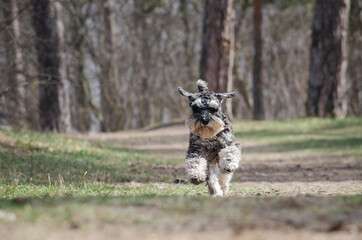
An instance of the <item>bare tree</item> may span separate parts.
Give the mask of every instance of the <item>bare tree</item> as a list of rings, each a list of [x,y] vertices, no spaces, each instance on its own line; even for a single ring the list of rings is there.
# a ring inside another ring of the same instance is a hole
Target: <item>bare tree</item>
[[[236,88],[245,104],[245,109],[247,112],[251,111],[251,107],[249,93],[248,89],[249,89],[247,81],[243,77],[240,72],[238,64],[241,58],[241,52],[240,50],[242,46],[240,41],[235,41],[235,52],[234,61],[235,63],[233,67],[233,80],[235,88]],[[235,7],[235,26],[234,31],[235,39],[238,39],[238,36],[243,34],[241,30],[242,23],[246,20],[246,11],[249,4],[249,0],[240,1],[236,2]],[[235,97],[233,102],[238,104],[233,104],[233,112],[237,112],[239,110],[243,111],[243,109],[236,109],[241,107],[240,101],[235,101]]]
[[[58,0],[53,0],[55,12],[56,28],[55,26],[56,40],[54,41],[58,41],[58,50],[57,48],[58,56],[58,62],[59,66],[58,71],[59,79],[58,94],[59,94],[58,98],[60,111],[59,122],[59,131],[64,132],[71,132],[71,118],[69,96],[69,82],[67,78],[66,50],[64,25],[62,17],[63,17],[63,10],[62,6]]]
[[[39,87],[39,110],[40,126],[42,130],[56,130],[60,132],[69,132],[71,129],[68,84],[66,71],[65,52],[64,27],[62,17],[62,7],[58,1],[42,0],[43,1],[32,0],[33,12],[33,23],[36,36],[35,45],[37,53],[38,61]]]
[[[92,1],[85,1],[71,0],[66,6],[67,13],[70,19],[67,27],[69,36],[67,45],[72,57],[72,63],[68,68],[71,73],[69,75],[70,82],[74,91],[74,95],[72,95],[72,105],[71,109],[72,115],[72,124],[78,131],[85,132],[89,131],[91,127],[91,114],[94,113],[97,115],[98,111],[92,99],[91,93],[90,82],[85,73],[86,68],[85,63],[87,57],[86,53],[94,54],[94,48],[90,49],[88,28],[87,30],[86,21],[90,21],[91,10],[94,5]]]
[[[153,66],[152,62],[153,60],[151,56],[152,52],[152,41],[150,36],[152,33],[146,21],[147,15],[150,14],[157,5],[159,1],[158,0],[149,2],[141,0],[135,0],[134,18],[135,28],[135,35],[138,40],[137,44],[139,47],[139,51],[135,53],[135,58],[137,63],[140,67],[139,71],[140,73],[140,81],[138,84],[139,91],[138,96],[138,105],[140,109],[138,116],[139,125],[143,127],[149,125],[152,121],[152,111],[154,107],[154,97],[151,93],[153,89],[152,88],[152,80],[150,77]]]
[[[193,69],[194,64],[195,66],[193,55],[191,42],[190,40],[192,32],[190,20],[190,11],[188,6],[189,2],[190,1],[184,0],[180,0],[180,5],[179,9],[181,14],[181,19],[184,27],[185,37],[183,44],[185,51],[186,64],[188,72],[187,71],[189,80],[193,80],[195,79],[193,78],[198,76],[194,76]]]
[[[200,64],[200,77],[208,82],[211,90],[219,92],[224,92],[231,91],[233,83],[232,78],[232,73],[234,61],[234,21],[235,15],[233,7],[233,0],[219,0],[221,1],[203,0],[204,7],[202,33],[202,46]],[[228,116],[232,116],[231,100],[227,100],[226,109]]]
[[[335,0],[331,1],[317,0],[315,3],[315,12],[313,26],[312,39],[310,53],[310,71],[308,95],[306,106],[306,111],[309,116],[329,117],[345,117],[347,110],[347,105],[345,93],[346,89],[347,50],[347,37],[348,21],[350,5],[350,0]]]
[[[261,0],[253,0],[254,16],[253,20],[254,26],[254,49],[253,72],[253,104],[254,102],[253,111],[253,120],[265,120],[265,112],[263,98],[264,98],[263,91],[263,85],[262,72],[263,68],[262,55],[263,51],[262,34],[262,4]]]
[[[224,8],[230,1],[217,1],[177,0],[173,1],[155,0],[145,1],[139,0],[127,1],[105,0],[77,0],[59,1],[64,8],[62,20],[60,11],[56,9],[56,0],[39,1],[0,0],[0,121],[5,124],[18,125],[16,117],[22,115],[19,93],[25,91],[26,122],[29,128],[39,129],[42,121],[42,129],[58,129],[61,112],[67,105],[61,98],[66,94],[59,94],[59,87],[64,86],[69,82],[70,105],[72,126],[78,131],[115,131],[119,129],[138,128],[152,124],[165,123],[187,115],[187,102],[180,102],[174,86],[182,85],[189,89],[193,88],[195,77],[202,76],[217,91],[227,91],[229,69],[228,52],[232,43],[228,37],[226,23],[231,16]],[[234,117],[248,119],[253,118],[253,73],[261,79],[264,97],[257,97],[264,106],[265,118],[272,119],[297,118],[305,115],[308,90],[311,28],[313,19],[315,1],[262,1],[262,26],[261,47],[256,47],[253,34],[253,5],[258,1],[241,0],[233,1],[235,12],[235,48],[233,74],[233,87],[238,92],[232,102]],[[347,98],[348,114],[361,115],[361,51],[361,0],[351,1],[348,39]],[[33,5],[44,5],[44,1],[49,4],[46,14],[41,14],[38,30],[32,32]],[[261,64],[254,64],[254,53],[259,52]],[[18,11],[11,12],[11,5],[13,1],[18,4]],[[20,28],[19,37],[15,36],[16,20]],[[67,66],[65,71],[64,51],[66,46]],[[26,80],[25,85],[17,83],[21,81],[22,75]],[[62,26],[64,20],[64,32],[58,31]],[[52,114],[59,117],[44,117],[48,114]],[[203,30],[203,41],[199,41]],[[324,92],[328,88],[321,84]],[[206,13],[201,18],[204,7]],[[65,35],[66,44],[61,38]],[[337,60],[333,52],[332,59]],[[217,84],[223,88],[216,89]],[[34,77],[34,72],[40,73]]]
[[[2,0],[3,8],[3,13],[8,27],[5,32],[8,44],[6,55],[9,68],[8,71],[8,86],[9,90],[7,95],[8,101],[8,111],[7,111],[10,122],[17,128],[26,128],[26,123],[25,90],[26,78],[24,74],[24,62],[23,53],[22,49],[20,45],[21,33],[20,26],[18,5],[17,0]]]
[[[100,55],[99,53],[101,72],[100,82],[101,90],[101,105],[102,117],[103,117],[101,125],[103,131],[116,131],[124,128],[125,118],[121,100],[120,84],[118,64],[117,39],[115,25],[115,7],[114,0],[108,0],[104,1],[99,1],[100,11],[100,22],[99,45]]]
[[[347,79],[347,83],[348,109],[348,114],[356,116],[362,117],[362,73],[361,69],[362,63],[362,33],[361,29],[362,23],[362,0],[356,0],[352,1],[351,0],[349,23],[348,43],[349,47],[348,52],[348,62],[347,75],[350,77]]]

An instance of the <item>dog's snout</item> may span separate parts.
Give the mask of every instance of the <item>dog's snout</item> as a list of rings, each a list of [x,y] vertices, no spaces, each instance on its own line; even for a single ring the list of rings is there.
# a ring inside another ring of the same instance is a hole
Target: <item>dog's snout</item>
[[[201,122],[203,125],[207,125],[209,122],[209,118],[208,118],[204,116],[204,117],[201,118]]]

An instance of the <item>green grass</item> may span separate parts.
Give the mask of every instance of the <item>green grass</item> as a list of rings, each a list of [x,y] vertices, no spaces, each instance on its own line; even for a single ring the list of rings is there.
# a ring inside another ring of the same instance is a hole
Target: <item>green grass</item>
[[[207,229],[214,230],[221,230],[226,226],[236,229],[252,228],[270,226],[287,226],[295,228],[307,228],[319,231],[330,231],[338,221],[343,224],[358,224],[361,208],[362,200],[361,196],[325,197],[303,197],[293,198],[289,197],[267,198],[213,198],[193,196],[189,197],[181,196],[160,196],[149,194],[144,194],[139,196],[104,197],[100,196],[92,198],[87,197],[35,198],[27,200],[17,199],[0,201],[0,210],[5,209],[17,216],[16,224],[21,225],[25,223],[39,223],[51,228],[58,226],[73,228],[85,228],[94,226],[117,225],[123,226],[136,225],[158,230],[170,229],[187,228],[203,230]]]
[[[339,191],[332,185],[326,186],[322,184],[313,186],[303,183],[292,186],[287,185],[265,184],[233,185],[230,190],[237,197],[215,198],[208,197],[207,188],[202,185],[155,183],[156,182],[170,182],[175,178],[170,173],[154,170],[154,164],[169,164],[183,156],[170,154],[161,159],[144,151],[125,149],[106,142],[92,142],[58,134],[21,131],[0,130],[0,223],[19,225],[37,223],[50,227],[59,226],[72,228],[84,228],[109,224],[140,225],[158,229],[176,229],[182,226],[193,226],[192,229],[212,229],[227,226],[236,229],[267,227],[271,228],[282,225],[295,228],[307,228],[319,231],[333,231],[337,223],[350,224],[357,224],[361,215],[362,198],[359,186],[349,191]],[[242,122],[234,124],[235,134],[240,142],[245,144],[246,155],[259,154],[287,153],[308,158],[312,154],[330,154],[362,160],[362,120],[350,118],[344,120],[324,119],[305,119],[286,121]],[[6,218],[15,214],[17,221],[13,223]],[[336,192],[331,196],[326,196],[332,187]],[[258,148],[253,152],[252,147]]]
[[[48,197],[77,196],[90,196],[94,197],[99,196],[104,196],[115,197],[151,195],[168,196],[174,195],[189,196],[206,193],[204,186],[197,186],[186,184],[179,185],[161,184],[138,184],[134,183],[124,184],[107,184],[90,182],[83,185],[62,185],[58,184],[50,185],[43,185],[25,184],[17,185],[1,184],[0,189],[1,197],[6,199],[17,198]]]
[[[16,131],[8,131],[2,130],[0,137],[0,182],[10,184],[44,184],[48,185],[55,184],[69,184],[78,185],[88,181],[108,183],[136,181],[142,182],[153,181],[167,181],[171,176],[155,174],[149,166],[157,162],[156,160],[139,151],[134,151],[113,147],[108,148],[99,144],[90,143],[90,142],[56,134]]]
[[[154,170],[153,164],[164,164],[169,162],[164,158],[155,158],[146,152],[125,149],[102,142],[91,142],[53,133],[1,130],[0,135],[0,198],[25,197],[29,196],[33,197],[46,195],[53,196],[70,194],[78,195],[84,193],[92,196],[103,195],[119,196],[140,195],[134,189],[120,188],[116,186],[121,183],[133,181],[138,182],[170,182],[175,178],[171,174]],[[276,152],[281,153],[285,152],[297,154],[301,152],[308,157],[308,152],[323,154],[337,153],[353,157],[359,160],[362,159],[362,119],[348,118],[343,120],[329,119],[305,119],[286,121],[242,122],[234,125],[235,133],[239,141],[258,146],[257,152],[266,154]],[[200,191],[204,191],[204,187],[192,187],[188,185],[175,185],[177,190],[172,191],[155,187],[148,189],[139,188],[141,194],[186,195]]]
[[[278,152],[292,152],[303,151],[315,153],[337,153],[351,155],[362,160],[362,119],[351,118],[345,119],[307,119],[276,121],[268,121],[248,123],[244,124],[242,123],[235,126],[235,134],[238,139],[243,142],[251,142],[263,147],[259,152],[269,153]]]

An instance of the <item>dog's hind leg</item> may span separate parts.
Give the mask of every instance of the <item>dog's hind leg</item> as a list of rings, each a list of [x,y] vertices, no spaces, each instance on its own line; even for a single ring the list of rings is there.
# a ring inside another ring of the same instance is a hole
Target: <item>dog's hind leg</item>
[[[223,196],[223,192],[221,189],[219,182],[219,178],[220,170],[218,165],[216,164],[209,164],[208,166],[208,170],[207,183],[210,195],[215,196]]]

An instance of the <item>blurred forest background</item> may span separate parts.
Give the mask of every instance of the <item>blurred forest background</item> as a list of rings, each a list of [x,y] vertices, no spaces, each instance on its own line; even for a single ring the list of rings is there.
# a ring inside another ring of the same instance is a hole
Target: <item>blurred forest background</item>
[[[333,117],[362,116],[362,0],[335,0],[331,1],[315,0],[275,0],[269,1],[236,0],[204,1],[192,0],[0,0],[0,122],[20,129],[52,130],[61,132],[116,131],[124,129],[138,128],[179,119],[185,119],[188,113],[188,103],[179,96],[176,86],[181,86],[190,91],[195,89],[195,81],[201,77],[209,82],[210,86],[217,91],[235,91],[236,95],[226,107],[228,114],[237,119],[289,119],[307,116]],[[325,51],[334,52],[329,55],[323,55]]]

